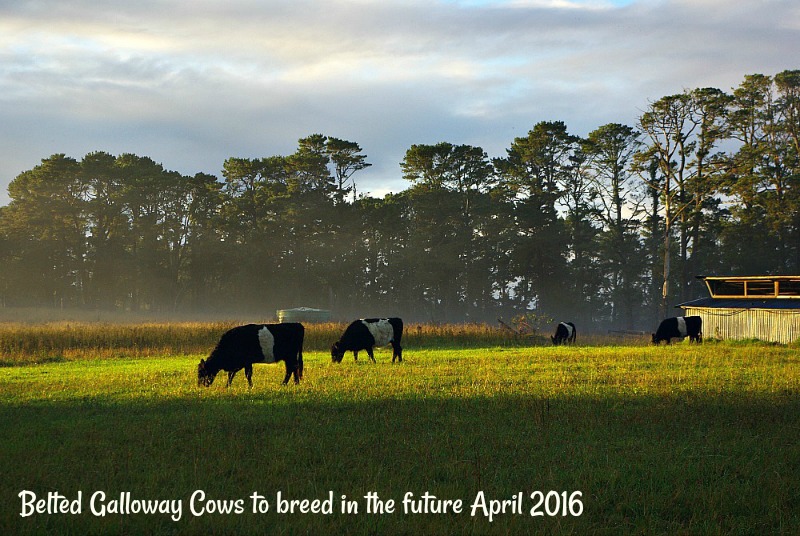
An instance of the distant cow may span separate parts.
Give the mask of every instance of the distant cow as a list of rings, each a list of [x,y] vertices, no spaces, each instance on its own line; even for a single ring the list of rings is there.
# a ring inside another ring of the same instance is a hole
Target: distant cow
[[[688,336],[691,342],[702,343],[702,318],[698,316],[690,316],[688,317],[675,317],[664,319],[660,324],[656,332],[652,334],[652,340],[653,344],[660,344],[661,341],[665,341],[669,345],[672,338],[677,338],[682,340]]]
[[[229,387],[236,372],[244,368],[246,378],[250,387],[252,387],[252,363],[275,363],[279,361],[285,361],[286,373],[282,384],[287,384],[290,376],[294,374],[294,380],[297,384],[303,375],[303,360],[302,351],[304,336],[304,326],[299,323],[283,323],[281,324],[251,324],[235,327],[224,333],[207,360],[201,359],[198,368],[198,385],[209,387],[220,370],[228,371],[227,387]]]
[[[571,322],[560,322],[556,329],[555,335],[551,336],[552,343],[555,345],[559,345],[567,343],[574,343],[576,339],[576,330],[575,325]]]
[[[403,321],[399,318],[370,318],[353,321],[346,329],[340,339],[332,345],[331,350],[332,361],[340,364],[346,351],[352,351],[356,361],[359,350],[366,350],[371,360],[376,363],[373,352],[373,346],[384,346],[391,343],[393,350],[393,356],[392,361],[402,362],[402,351],[401,342],[403,331]]]

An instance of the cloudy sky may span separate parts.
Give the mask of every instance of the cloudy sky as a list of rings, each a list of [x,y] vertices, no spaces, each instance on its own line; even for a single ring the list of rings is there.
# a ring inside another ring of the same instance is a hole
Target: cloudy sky
[[[711,86],[730,91],[749,73],[773,74],[800,66],[800,3],[796,0],[211,0],[176,1],[156,0],[0,0],[0,205],[8,203],[7,183],[51,154],[64,153],[79,160],[92,151],[145,155],[182,174],[209,173],[217,175],[228,157],[252,158],[293,153],[298,139],[317,132],[359,143],[373,166],[356,175],[359,190],[377,195],[406,188],[398,164],[411,144],[447,142],[481,146],[492,156],[502,156],[515,137],[523,136],[539,121],[562,120],[573,134],[584,135],[609,121],[633,125],[648,102],[686,89]]]

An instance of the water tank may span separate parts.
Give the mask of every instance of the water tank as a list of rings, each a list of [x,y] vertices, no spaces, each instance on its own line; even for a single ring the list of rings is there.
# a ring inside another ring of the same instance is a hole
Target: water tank
[[[297,308],[276,310],[277,316],[279,322],[306,322],[310,323],[319,322],[326,322],[330,321],[331,314],[329,310],[318,309],[305,307],[301,307]]]

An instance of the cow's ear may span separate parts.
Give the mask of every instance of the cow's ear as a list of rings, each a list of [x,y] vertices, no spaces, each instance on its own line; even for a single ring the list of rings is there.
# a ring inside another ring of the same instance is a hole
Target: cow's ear
[[[201,366],[199,367],[204,367],[205,365],[205,361],[202,357],[199,365]]]

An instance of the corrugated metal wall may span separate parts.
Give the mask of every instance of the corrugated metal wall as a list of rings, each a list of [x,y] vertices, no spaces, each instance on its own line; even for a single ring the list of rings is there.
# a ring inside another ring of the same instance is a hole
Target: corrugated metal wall
[[[787,344],[800,340],[800,309],[734,309],[685,307],[685,316],[701,316],[703,321],[703,338],[730,339],[756,339]]]

